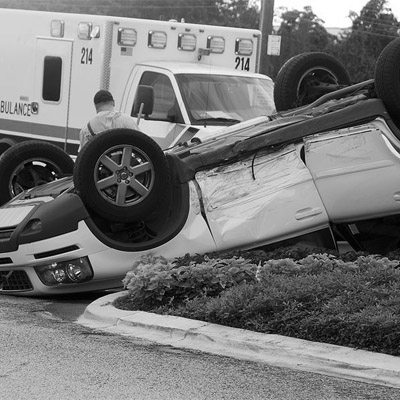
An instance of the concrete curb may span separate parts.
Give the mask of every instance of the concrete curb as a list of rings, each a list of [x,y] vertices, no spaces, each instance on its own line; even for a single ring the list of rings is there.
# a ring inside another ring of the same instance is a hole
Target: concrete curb
[[[313,342],[276,335],[264,334],[173,316],[165,316],[139,311],[125,311],[115,308],[111,303],[125,292],[117,292],[98,299],[89,305],[82,316],[76,322],[87,327],[115,334],[140,338],[165,345],[201,351],[258,362],[263,362],[270,365],[328,375],[337,377],[393,387],[400,388],[400,357],[396,357],[362,350],[327,344]]]

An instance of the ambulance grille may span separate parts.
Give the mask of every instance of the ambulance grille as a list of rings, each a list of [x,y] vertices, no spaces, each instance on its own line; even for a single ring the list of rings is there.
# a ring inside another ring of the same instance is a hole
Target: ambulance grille
[[[26,272],[21,270],[14,271],[0,271],[0,291],[28,291],[33,289],[33,287]]]
[[[0,257],[0,265],[8,264],[12,264],[12,259],[8,257]]]

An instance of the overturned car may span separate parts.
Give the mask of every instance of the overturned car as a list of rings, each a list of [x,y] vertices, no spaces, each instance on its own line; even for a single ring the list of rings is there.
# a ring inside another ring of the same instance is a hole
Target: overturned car
[[[84,147],[75,162],[73,174],[22,192],[0,208],[0,292],[6,294],[33,295],[70,293],[118,287],[135,260],[146,254],[174,257],[186,254],[297,244],[336,248],[339,241],[346,241],[355,249],[384,254],[400,247],[400,38],[390,43],[383,51],[377,63],[375,79],[352,85],[342,67],[329,56],[322,53],[301,55],[289,60],[282,68],[275,85],[277,112],[222,129],[211,138],[183,143],[163,152],[151,138],[140,132],[122,129],[100,133]]]

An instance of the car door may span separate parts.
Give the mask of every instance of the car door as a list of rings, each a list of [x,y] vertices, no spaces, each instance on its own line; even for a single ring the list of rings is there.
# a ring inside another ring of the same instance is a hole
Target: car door
[[[137,118],[137,114],[133,112],[135,97],[139,85],[152,86],[154,93],[154,105],[152,114],[141,116],[139,123],[140,130],[144,132],[155,140],[159,144],[162,149],[168,149],[184,131],[186,127],[178,102],[182,103],[178,96],[179,91],[177,90],[176,83],[171,74],[165,71],[161,72],[154,68],[139,66],[135,68],[135,74],[130,78],[128,94],[123,98],[121,110]]]
[[[234,248],[247,248],[268,243],[272,243],[317,231],[329,226],[328,217],[312,178],[301,158],[301,145],[290,145],[280,150],[261,151],[249,157],[231,164],[220,166],[196,174],[196,181],[199,187],[204,207],[204,213],[217,246],[219,250]]]
[[[372,124],[363,126],[349,128],[310,137],[305,139],[305,157],[306,163],[311,173],[331,221],[336,222],[352,221],[371,218],[400,213],[400,158],[398,153],[391,145],[377,125]]]

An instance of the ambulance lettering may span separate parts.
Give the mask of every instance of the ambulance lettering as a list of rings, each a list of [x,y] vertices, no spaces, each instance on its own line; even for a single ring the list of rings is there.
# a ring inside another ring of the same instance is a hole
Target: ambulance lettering
[[[82,47],[81,52],[81,64],[92,64],[93,62],[93,49],[91,48]]]
[[[245,71],[250,71],[250,58],[246,57],[239,57],[239,56],[235,58],[235,69],[237,69]]]
[[[15,102],[1,100],[0,103],[0,114],[20,115],[30,117],[32,113],[31,112],[31,103],[19,102]]]

